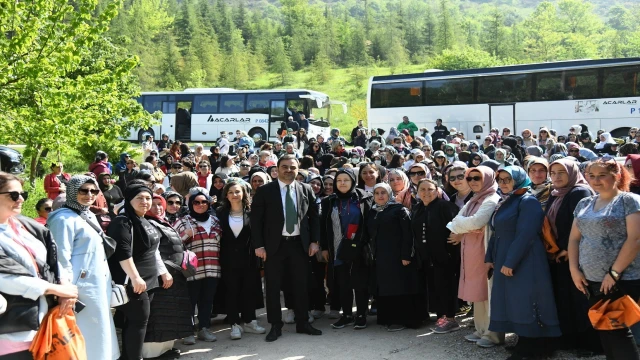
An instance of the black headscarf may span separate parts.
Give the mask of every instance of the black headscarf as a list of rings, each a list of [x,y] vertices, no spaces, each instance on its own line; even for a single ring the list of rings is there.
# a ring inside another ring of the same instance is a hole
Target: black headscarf
[[[354,173],[351,169],[341,169],[336,175],[334,181],[334,192],[339,199],[350,199],[355,192],[356,186],[356,177]],[[352,182],[351,186],[348,192],[346,193],[342,193],[338,190],[336,182],[338,177],[341,174],[346,174],[351,178]]]
[[[144,215],[141,217],[137,215],[130,202],[139,194],[143,192],[147,193],[152,197],[154,192],[145,185],[133,183],[129,185],[125,188],[124,195],[125,200],[124,205],[125,214],[132,224],[133,233],[135,238],[141,239],[146,248],[151,248],[151,241],[148,236],[147,232],[144,227],[143,224]],[[144,222],[148,222],[145,219]]]
[[[222,199],[222,190],[224,189],[224,185],[225,185],[229,178],[226,174],[218,173],[220,174],[214,174],[212,178],[211,185],[209,193],[209,196],[213,198],[214,196],[217,197],[217,201],[220,202]],[[213,185],[215,181],[218,177],[219,178],[223,181],[223,188],[219,190]]]
[[[167,191],[162,194],[162,195],[166,201],[167,200],[172,197],[177,197],[179,198],[181,203],[184,205],[184,197],[178,193],[174,191]],[[171,214],[165,211],[165,216],[167,219],[171,224],[175,223],[177,219],[180,212],[180,208],[177,213],[173,214]]]
[[[199,222],[204,222],[208,220],[211,215],[208,211],[210,207],[211,197],[206,193],[204,188],[198,187],[190,189],[189,194],[188,204],[189,212],[190,216]],[[208,203],[207,211],[201,214],[194,211],[193,202],[195,198],[200,195],[203,195]]]

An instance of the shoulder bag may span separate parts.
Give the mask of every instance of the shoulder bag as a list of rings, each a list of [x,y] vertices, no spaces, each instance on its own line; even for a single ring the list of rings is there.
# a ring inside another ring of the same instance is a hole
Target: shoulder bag
[[[116,240],[106,235],[102,229],[91,221],[85,214],[74,209],[67,207],[65,207],[75,212],[88,224],[99,234],[102,239],[102,241],[105,253],[107,259],[111,257],[114,253],[116,248]]]
[[[128,274],[125,279],[124,284],[120,285],[112,281],[111,297],[110,306],[112,308],[116,308],[125,304],[129,302],[129,297],[126,289],[129,279]],[[133,234],[133,225],[131,228],[131,243],[132,259],[133,257],[133,245],[134,241]]]

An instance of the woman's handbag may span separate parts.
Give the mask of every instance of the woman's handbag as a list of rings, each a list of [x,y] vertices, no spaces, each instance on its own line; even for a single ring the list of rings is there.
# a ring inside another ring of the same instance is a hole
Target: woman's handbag
[[[129,277],[127,274],[123,285],[117,284],[112,281],[111,297],[110,308],[116,308],[125,304],[129,302],[129,298],[126,287],[129,281]],[[133,227],[131,230],[131,250],[133,255],[133,241],[134,243],[133,234]]]
[[[544,218],[541,235],[546,252],[550,254],[555,254],[560,250],[557,244],[552,230],[551,225],[546,215]]]
[[[183,258],[181,266],[181,270],[183,275],[187,278],[195,276],[197,271],[198,261],[196,254],[193,252],[184,248],[183,254]]]
[[[588,315],[594,329],[599,330],[614,330],[628,328],[640,321],[640,306],[628,295],[623,295],[615,300],[609,299],[601,299],[588,310]]]
[[[33,356],[34,360],[87,360],[86,346],[84,338],[76,322],[75,314],[71,311],[61,317],[59,314],[60,306],[56,306],[48,312],[34,338],[29,349]]]

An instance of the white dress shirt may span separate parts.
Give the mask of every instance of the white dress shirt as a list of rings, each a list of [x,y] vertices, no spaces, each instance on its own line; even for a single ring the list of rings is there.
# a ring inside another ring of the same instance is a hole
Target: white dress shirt
[[[300,235],[300,230],[299,223],[297,220],[292,233],[288,233],[286,230],[286,203],[287,189],[287,185],[278,179],[278,183],[280,188],[284,217],[285,219],[282,232],[282,236],[296,236]],[[296,208],[296,218],[297,216],[297,195],[295,189],[295,185],[293,182],[291,185],[291,192],[294,204]]]

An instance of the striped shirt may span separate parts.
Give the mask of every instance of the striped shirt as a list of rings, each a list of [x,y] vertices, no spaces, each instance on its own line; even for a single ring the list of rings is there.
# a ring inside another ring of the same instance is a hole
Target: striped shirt
[[[219,260],[220,250],[220,241],[222,230],[217,217],[211,215],[211,225],[209,229],[204,228],[188,214],[183,217],[179,218],[173,226],[179,234],[187,249],[195,253],[197,257],[198,261],[197,271],[195,276],[188,278],[189,281],[198,280],[209,277],[221,278],[221,268]],[[195,235],[189,236],[190,229]]]

